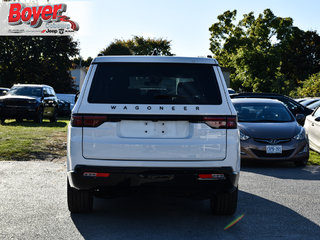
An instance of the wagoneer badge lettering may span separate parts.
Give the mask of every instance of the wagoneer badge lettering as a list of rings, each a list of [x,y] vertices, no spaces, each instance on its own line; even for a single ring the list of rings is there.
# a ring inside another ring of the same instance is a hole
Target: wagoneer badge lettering
[[[162,110],[167,110],[176,111],[176,108],[180,108],[176,106],[160,106],[156,107],[148,106],[146,108],[148,111],[153,110],[157,110],[155,109]],[[200,111],[200,107],[199,106],[191,107],[183,106],[181,107],[184,111],[193,110]],[[134,109],[137,110],[143,110],[143,107],[139,106],[135,106]],[[117,110],[117,106],[113,105],[110,106],[111,110]],[[126,106],[121,107],[123,106],[119,107],[119,108],[123,110],[128,110],[128,106],[124,105]]]

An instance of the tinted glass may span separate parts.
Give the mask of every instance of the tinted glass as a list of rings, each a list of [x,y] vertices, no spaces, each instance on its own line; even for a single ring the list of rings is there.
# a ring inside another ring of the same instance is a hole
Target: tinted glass
[[[309,105],[308,104],[308,108],[313,109],[318,108],[316,107],[320,106],[320,100],[317,101]]]
[[[313,115],[315,118],[320,117],[320,106],[314,113]]]
[[[241,122],[289,122],[294,121],[294,119],[286,108],[286,107],[281,104],[251,103],[234,103],[235,108],[238,114],[238,121]]]
[[[30,96],[41,97],[42,95],[42,88],[40,87],[12,87],[9,92],[9,94],[14,95],[26,96]]]
[[[54,96],[53,92],[51,88],[46,88],[47,92],[51,98],[52,97]]]
[[[52,88],[50,88],[50,92],[52,96],[55,96],[56,95],[54,89]]]
[[[221,104],[222,100],[216,79],[214,73],[212,65],[196,64],[177,64],[147,63],[108,63],[104,64],[98,64],[91,87],[88,98],[88,102],[93,103],[112,103],[135,104]]]
[[[301,103],[303,106],[307,106],[317,101],[317,99],[308,99],[302,102]]]

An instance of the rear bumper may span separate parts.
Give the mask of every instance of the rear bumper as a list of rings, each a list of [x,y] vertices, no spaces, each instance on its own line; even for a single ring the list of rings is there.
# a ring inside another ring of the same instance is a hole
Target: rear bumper
[[[77,165],[73,171],[68,173],[68,178],[72,187],[79,189],[89,189],[94,190],[98,189],[102,191],[106,189],[111,192],[119,192],[124,191],[130,188],[147,188],[155,190],[165,190],[167,193],[172,192],[178,194],[182,194],[195,195],[202,198],[209,198],[216,193],[225,192],[231,192],[235,190],[238,185],[239,173],[233,172],[232,168],[225,167],[217,168],[155,168],[131,167],[133,168],[91,166],[81,165]],[[198,174],[224,174],[225,179],[215,180],[198,180]],[[84,176],[84,172],[109,173],[109,177],[92,177]]]

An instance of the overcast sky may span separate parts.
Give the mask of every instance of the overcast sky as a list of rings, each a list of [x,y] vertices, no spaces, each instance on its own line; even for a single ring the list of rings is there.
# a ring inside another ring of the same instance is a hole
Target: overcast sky
[[[67,3],[68,8],[67,11],[71,19],[79,23],[80,29],[74,38],[80,41],[81,54],[83,58],[91,57],[95,57],[98,53],[115,39],[128,39],[135,35],[156,38],[164,38],[172,41],[172,53],[181,56],[205,56],[210,53],[209,48],[209,40],[210,34],[208,29],[213,23],[217,22],[217,16],[228,10],[232,10],[236,9],[238,12],[238,19],[242,18],[243,14],[253,11],[257,15],[267,8],[270,8],[276,16],[285,17],[292,17],[294,21],[294,25],[304,30],[316,30],[320,32],[320,0],[256,0],[185,0],[101,0],[75,1],[71,0],[63,1],[55,1],[51,0],[50,3]]]

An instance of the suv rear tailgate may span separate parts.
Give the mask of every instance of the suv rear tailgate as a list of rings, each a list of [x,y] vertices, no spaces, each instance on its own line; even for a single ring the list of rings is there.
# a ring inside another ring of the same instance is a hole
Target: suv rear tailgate
[[[175,121],[169,120],[161,120],[155,121],[144,119],[146,120],[123,120],[115,122],[106,122],[95,128],[83,127],[83,156],[88,159],[117,160],[149,160],[170,161],[175,160],[180,161],[191,160],[189,161],[200,160],[224,160],[226,153],[226,129],[213,129],[203,122],[194,122],[179,120]]]

